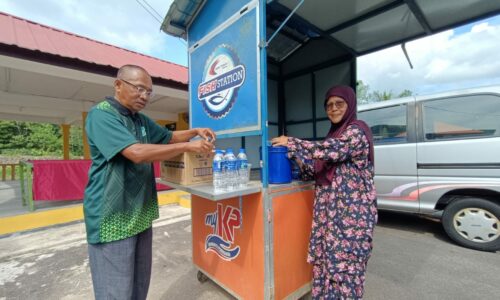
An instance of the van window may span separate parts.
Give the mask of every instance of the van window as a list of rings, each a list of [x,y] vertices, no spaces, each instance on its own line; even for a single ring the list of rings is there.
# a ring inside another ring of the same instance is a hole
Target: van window
[[[474,96],[458,97],[427,101],[423,103],[424,135],[425,140],[429,141],[433,140],[454,139],[474,138],[485,137],[500,136],[500,98],[492,95],[472,95]]]
[[[387,107],[365,111],[359,113],[359,118],[367,123],[371,128],[375,144],[396,143],[403,143],[407,142],[407,107],[406,103],[401,105]]]

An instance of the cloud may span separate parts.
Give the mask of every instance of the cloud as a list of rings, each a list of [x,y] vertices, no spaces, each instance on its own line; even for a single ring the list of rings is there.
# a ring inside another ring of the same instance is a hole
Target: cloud
[[[93,0],[80,1],[74,0],[48,0],[37,2],[44,4],[35,6],[33,0],[9,0],[0,2],[0,10],[13,15],[79,35],[137,52],[156,57],[182,65],[187,65],[187,51],[185,43],[160,31],[160,24],[167,12],[172,0],[148,0],[149,5],[161,15],[159,17],[151,10],[149,14],[139,2],[148,8],[144,2],[139,0],[135,1],[105,0],[107,1]]]
[[[421,94],[447,90],[466,88],[485,85],[500,84],[500,51],[498,51],[498,42],[500,38],[500,17],[490,19],[476,23],[468,31],[456,30],[449,30],[435,35],[410,42],[406,46],[407,50],[414,68],[411,70],[400,46],[394,47],[358,58],[358,79],[369,85],[371,91],[392,91],[396,94],[406,89],[411,90],[415,93]]]

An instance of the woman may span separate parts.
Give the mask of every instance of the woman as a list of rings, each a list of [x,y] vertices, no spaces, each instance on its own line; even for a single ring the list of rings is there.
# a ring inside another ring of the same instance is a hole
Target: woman
[[[291,137],[281,136],[272,140],[272,145],[288,147],[290,157],[295,157],[301,167],[303,180],[316,180],[312,228],[307,259],[313,266],[313,282],[312,293],[313,299],[359,299],[363,297],[366,266],[371,253],[373,232],[377,219],[376,194],[373,178],[374,174],[374,158],[372,134],[366,123],[356,119],[356,97],[353,89],[347,86],[339,86],[330,88],[326,94],[324,105],[328,117],[332,123],[325,140],[321,142],[312,142]],[[312,159],[313,163],[306,163]]]

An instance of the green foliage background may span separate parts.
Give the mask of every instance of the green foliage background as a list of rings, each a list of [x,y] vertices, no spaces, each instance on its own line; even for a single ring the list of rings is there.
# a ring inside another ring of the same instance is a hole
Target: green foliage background
[[[413,95],[412,91],[406,89],[402,91],[398,94],[396,94],[392,91],[375,91],[371,92],[369,85],[365,84],[362,80],[358,80],[356,88],[357,99],[359,104],[363,104],[377,102],[384,101],[396,98],[408,97]]]
[[[0,154],[6,156],[21,156],[23,155],[32,156],[63,156],[62,141],[62,131],[60,125],[12,121],[0,121]],[[79,127],[72,126],[70,130],[70,157],[79,157],[83,155],[82,136],[82,129]]]

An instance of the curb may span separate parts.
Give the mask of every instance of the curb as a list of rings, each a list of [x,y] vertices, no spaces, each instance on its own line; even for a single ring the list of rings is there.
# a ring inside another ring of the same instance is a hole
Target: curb
[[[31,230],[61,224],[69,223],[83,220],[83,205],[81,204],[55,209],[50,209],[42,211],[37,211],[19,215],[0,218],[0,235],[10,234],[18,232]],[[172,191],[160,192],[158,194],[158,202],[159,206],[171,204],[176,204],[189,209],[191,206],[190,194],[179,190],[170,190]]]

